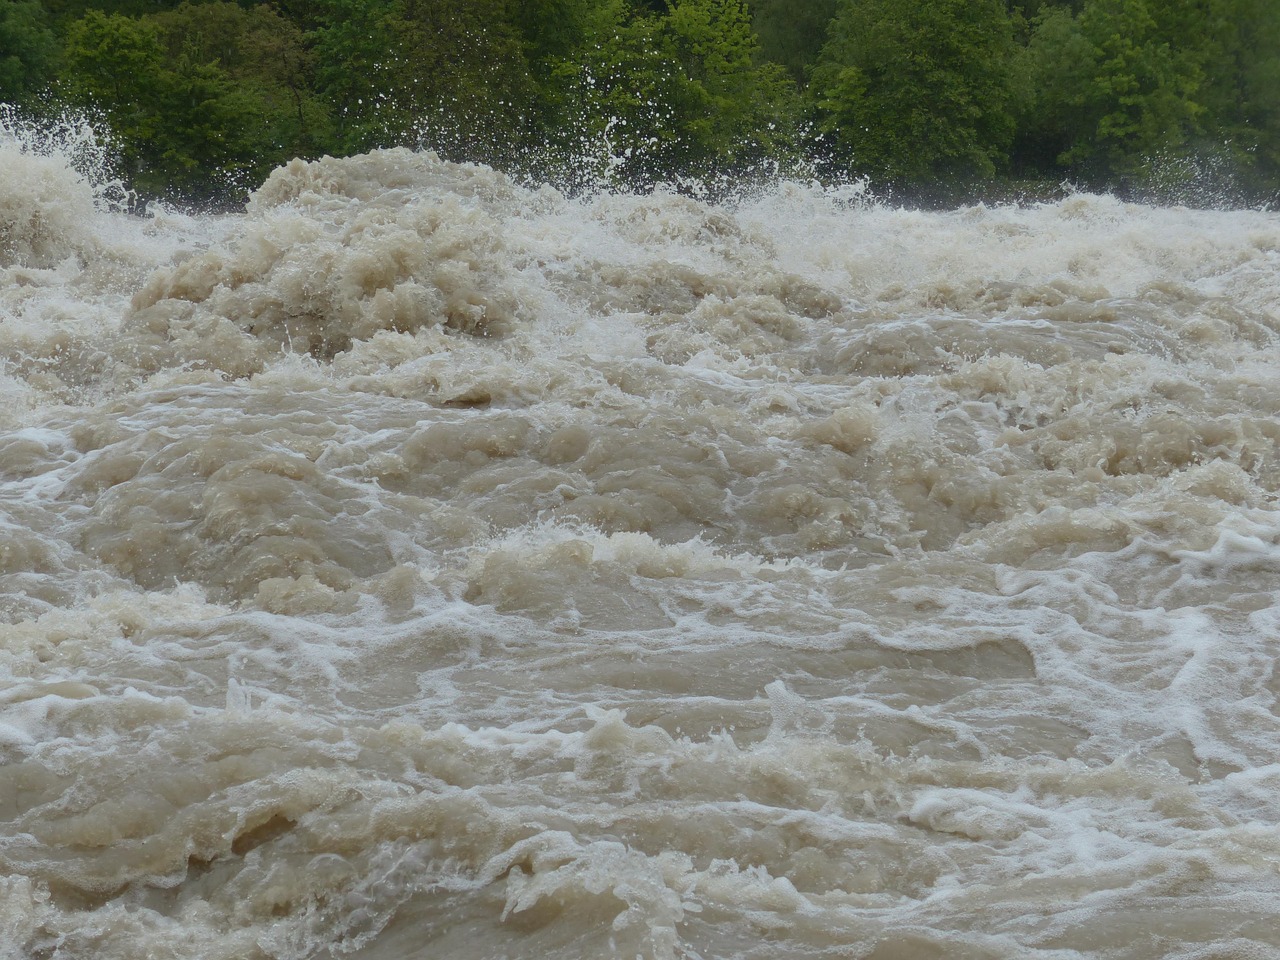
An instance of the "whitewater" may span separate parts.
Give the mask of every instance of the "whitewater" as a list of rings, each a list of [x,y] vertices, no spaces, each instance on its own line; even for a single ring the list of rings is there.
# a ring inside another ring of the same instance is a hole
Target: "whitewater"
[[[1280,958],[1280,214],[1131,205],[1104,194],[929,213],[876,202],[856,189],[785,182],[717,204],[665,191],[571,196],[407,149],[284,165],[235,214],[129,213],[67,154],[0,136],[0,956],[22,960],[396,958],[901,958]]]

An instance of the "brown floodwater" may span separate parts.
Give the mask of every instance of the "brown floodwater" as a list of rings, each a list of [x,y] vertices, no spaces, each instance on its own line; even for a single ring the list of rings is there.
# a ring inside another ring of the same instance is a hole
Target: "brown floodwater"
[[[1277,213],[1146,207],[1081,193],[1054,203],[924,213],[879,204],[855,190],[786,183],[719,205],[671,193],[572,197],[403,149],[278,169],[238,215],[124,214],[58,150],[26,147],[0,138],[0,956],[50,960],[392,958],[1010,958],[1235,958],[1280,956],[1280,224]]]

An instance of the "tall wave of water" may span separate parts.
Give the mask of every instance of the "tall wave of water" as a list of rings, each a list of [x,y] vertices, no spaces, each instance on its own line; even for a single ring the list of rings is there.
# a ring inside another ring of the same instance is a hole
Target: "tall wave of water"
[[[0,130],[0,954],[20,958],[801,958],[1218,958],[1280,956],[1280,512],[1280,215],[1128,206],[1106,195],[927,214],[793,182],[719,206],[675,194],[566,196],[518,185],[492,170],[401,150],[279,168],[236,216],[128,215],[60,153]]]

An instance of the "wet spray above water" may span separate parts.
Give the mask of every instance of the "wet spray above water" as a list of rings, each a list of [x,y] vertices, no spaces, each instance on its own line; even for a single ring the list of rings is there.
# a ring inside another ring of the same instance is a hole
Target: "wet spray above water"
[[[1278,676],[1280,216],[1141,206],[1081,193],[1054,203],[924,213],[875,203],[861,193],[788,182],[719,205],[672,193],[566,195],[403,149],[279,168],[237,215],[126,214],[57,148],[35,149],[7,130],[0,146],[0,947],[18,958],[606,957],[1243,957],[1280,955],[1280,680]]]

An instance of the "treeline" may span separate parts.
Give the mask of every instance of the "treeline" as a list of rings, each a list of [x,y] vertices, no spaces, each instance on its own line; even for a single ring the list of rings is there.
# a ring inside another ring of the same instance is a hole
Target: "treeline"
[[[1192,189],[1206,180],[1250,202],[1270,198],[1280,187],[1280,3],[1272,0],[371,0],[369,0],[0,0],[0,99],[35,117],[72,108],[102,115],[114,133],[126,177],[143,193],[193,200],[227,199],[258,183],[272,167],[294,156],[342,155],[390,145],[429,146],[452,158],[478,160],[570,188],[603,179],[640,188],[661,181],[711,182],[775,176],[868,177],[880,189],[937,201],[1061,182],[1131,191]]]

